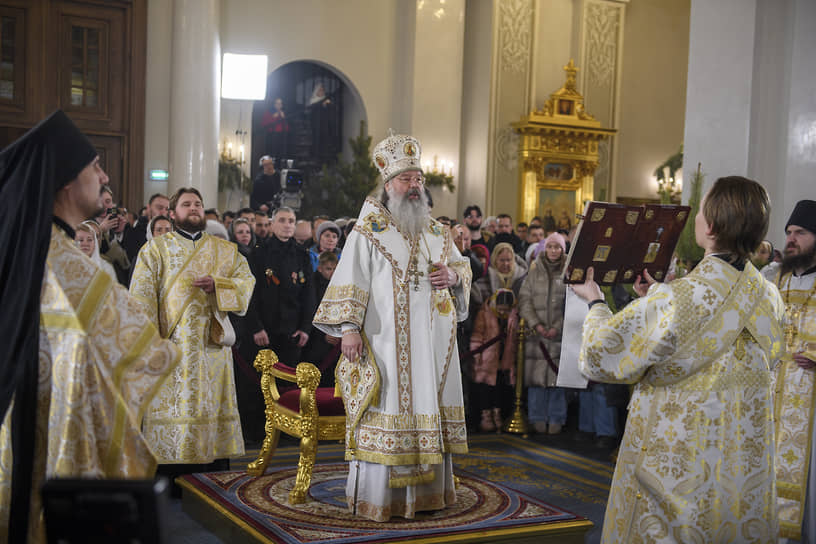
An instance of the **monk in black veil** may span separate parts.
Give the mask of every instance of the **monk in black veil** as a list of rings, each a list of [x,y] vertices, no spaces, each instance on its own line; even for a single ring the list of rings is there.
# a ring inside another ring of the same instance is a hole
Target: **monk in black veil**
[[[10,542],[45,541],[39,490],[46,477],[152,478],[156,463],[139,434],[139,415],[160,382],[178,360],[177,350],[161,338],[126,292],[73,244],[74,226],[100,212],[100,187],[108,182],[95,148],[62,111],[56,111],[0,153],[0,306],[0,329],[3,333],[0,356],[0,539]]]

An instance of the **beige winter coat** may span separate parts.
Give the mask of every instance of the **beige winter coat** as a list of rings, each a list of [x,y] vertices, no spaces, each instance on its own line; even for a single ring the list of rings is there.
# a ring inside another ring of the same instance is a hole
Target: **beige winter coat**
[[[536,325],[541,324],[547,329],[556,328],[557,334],[552,338],[544,338],[534,331],[530,333],[525,341],[525,385],[530,386],[552,387],[556,385],[557,373],[550,368],[541,348],[541,343],[545,346],[555,365],[559,364],[566,292],[566,287],[563,281],[562,271],[564,263],[564,256],[554,263],[546,260],[546,254],[542,251],[534,261],[520,289],[519,296],[519,313],[528,328],[535,329]]]

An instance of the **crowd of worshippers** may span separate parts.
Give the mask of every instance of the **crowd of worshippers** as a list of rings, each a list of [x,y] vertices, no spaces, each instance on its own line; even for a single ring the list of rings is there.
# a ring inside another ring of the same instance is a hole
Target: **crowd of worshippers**
[[[576,225],[565,215],[556,219],[551,213],[515,224],[508,213],[483,218],[479,205],[465,207],[462,218],[436,217],[451,230],[451,238],[462,255],[469,259],[473,276],[468,319],[457,326],[468,428],[472,432],[500,432],[513,411],[520,319],[527,331],[524,349],[524,400],[531,430],[543,434],[559,434],[577,413],[578,438],[602,448],[614,448],[622,432],[630,388],[620,385],[591,383],[584,391],[556,386],[562,341],[580,343],[581,338],[562,339],[566,289],[561,277]],[[257,446],[264,438],[264,403],[260,388],[260,376],[252,364],[259,349],[269,347],[288,365],[308,360],[321,370],[321,386],[334,386],[334,369],[340,355],[340,339],[320,332],[312,324],[312,318],[341,256],[342,248],[355,223],[355,218],[330,219],[326,214],[303,220],[287,207],[271,210],[269,203],[260,203],[257,209],[248,208],[220,213],[214,208],[205,209],[206,233],[235,243],[256,277],[256,288],[246,316],[229,315],[237,338],[232,350],[239,411],[246,445]],[[155,193],[137,215],[115,205],[112,190],[103,186],[103,214],[81,224],[75,233],[78,247],[122,285],[128,285],[140,249],[147,241],[175,230],[167,196]],[[767,239],[752,256],[758,269],[782,258]],[[607,296],[618,311],[636,296],[618,285]]]
[[[519,322],[521,317],[530,332],[525,343],[524,384],[529,423],[536,433],[559,434],[567,422],[568,404],[578,400],[580,437],[588,439],[595,437],[600,447],[613,447],[623,428],[618,421],[618,409],[626,403],[626,387],[592,384],[585,392],[556,387],[566,290],[561,275],[575,226],[566,218],[556,219],[549,213],[515,225],[508,213],[483,219],[479,205],[470,205],[460,219],[443,216],[436,218],[451,230],[451,238],[462,255],[469,259],[473,276],[468,319],[458,325],[458,343],[462,365],[468,427],[471,432],[500,432],[513,409]],[[270,204],[260,203],[257,209],[248,208],[220,213],[212,208],[204,210],[207,233],[234,243],[248,262],[257,283],[246,315],[229,314],[236,338],[232,351],[239,412],[246,446],[257,446],[264,438],[264,403],[260,387],[260,376],[252,364],[259,349],[272,348],[282,361],[293,366],[304,360],[314,364],[321,370],[321,386],[334,386],[334,368],[340,356],[340,339],[317,331],[311,321],[342,254],[342,248],[356,221],[346,217],[333,220],[323,214],[306,220],[287,207],[270,210]],[[128,286],[140,251],[147,241],[175,230],[168,196],[154,193],[137,215],[117,206],[109,186],[103,186],[103,214],[82,223],[75,232],[78,247],[122,285]]]
[[[561,345],[580,344],[579,371],[595,383],[634,385],[603,526],[603,542],[657,541],[698,542],[774,541],[778,535],[813,543],[816,450],[812,427],[816,332],[816,200],[799,200],[785,226],[784,258],[777,265],[772,246],[762,241],[768,230],[771,204],[763,185],[739,176],[719,177],[703,199],[694,221],[695,239],[706,255],[688,275],[659,284],[644,270],[631,288],[601,289],[588,267],[584,284],[573,284],[570,293],[587,303],[581,334],[563,330],[566,290],[562,280],[572,225],[545,218],[520,228],[505,214],[484,222],[478,206],[467,206],[461,220],[429,221],[430,205],[422,199],[421,148],[415,137],[393,134],[374,148],[374,161],[385,182],[381,199],[367,198],[354,225],[320,218],[300,224],[290,208],[239,211],[227,227],[195,188],[181,188],[170,198],[154,194],[144,213],[132,218],[116,206],[96,149],[63,112],[58,110],[0,153],[0,234],[4,240],[0,273],[4,306],[23,310],[0,315],[9,334],[0,358],[4,386],[0,394],[0,513],[0,541],[45,541],[40,486],[48,477],[137,478],[229,469],[229,458],[245,454],[245,442],[261,437],[262,413],[251,413],[261,390],[249,364],[258,348],[272,347],[286,364],[313,359],[329,384],[340,352],[338,376],[350,413],[379,393],[385,396],[378,416],[353,430],[354,454],[345,491],[355,514],[377,521],[445,508],[456,501],[451,455],[467,452],[466,405],[471,427],[486,432],[502,429],[514,383],[525,383],[528,418],[538,433],[558,434],[564,426],[569,393],[556,387]],[[601,446],[617,435],[616,389],[594,383],[579,393],[579,430],[597,435]],[[401,432],[391,451],[383,451],[390,441],[368,438]],[[358,380],[353,364],[369,376],[383,374],[384,380]],[[32,209],[43,212],[32,224],[19,219]],[[405,281],[394,282],[398,262],[405,265]],[[464,402],[458,367],[460,359],[468,401]],[[406,377],[403,361],[421,371]],[[524,352],[524,367],[514,364],[514,354]],[[527,345],[514,345],[523,326]],[[405,449],[419,453],[405,466]],[[406,426],[405,411],[420,416]],[[460,356],[449,350],[459,338]],[[33,244],[9,243],[27,236]],[[130,284],[130,295],[116,283]]]
[[[572,231],[568,213],[517,226],[505,213],[484,222],[479,206],[467,206],[459,220],[429,221],[431,205],[422,197],[421,146],[412,136],[391,135],[375,147],[373,158],[384,182],[382,197],[366,199],[356,223],[321,219],[300,223],[290,208],[241,210],[224,221],[195,188],[181,188],[170,198],[154,194],[137,218],[116,206],[96,149],[63,112],[56,111],[0,153],[0,263],[3,306],[21,310],[0,315],[8,338],[0,346],[0,541],[46,541],[41,486],[48,478],[142,478],[229,469],[229,459],[245,453],[245,442],[261,439],[263,415],[258,377],[249,364],[258,348],[271,347],[285,364],[313,360],[331,384],[334,364],[349,414],[361,407],[375,415],[354,428],[346,441],[355,451],[345,489],[351,510],[376,521],[447,507],[457,501],[451,455],[467,453],[466,411],[470,429],[501,431],[517,382],[526,385],[527,416],[536,432],[558,434],[565,423],[569,393],[556,387],[561,346],[580,345],[579,370],[593,384],[579,392],[579,429],[606,445],[617,437],[616,385],[634,384],[603,525],[603,542],[661,541],[698,542],[775,541],[777,536],[815,543],[813,397],[816,362],[816,200],[799,200],[785,226],[784,260],[770,265],[775,248],[764,242],[772,204],[760,183],[736,175],[716,179],[694,220],[695,239],[706,255],[688,275],[659,284],[644,270],[630,292],[620,286],[604,292],[588,267],[585,282],[570,288],[587,305],[581,334],[563,331],[566,291],[562,278]],[[405,265],[405,280],[394,282],[399,265]],[[519,328],[525,332],[526,346],[516,346]],[[449,351],[457,335],[460,355]],[[381,406],[367,403],[382,394]],[[523,351],[523,368],[513,359]],[[21,219],[35,210],[34,222]]]

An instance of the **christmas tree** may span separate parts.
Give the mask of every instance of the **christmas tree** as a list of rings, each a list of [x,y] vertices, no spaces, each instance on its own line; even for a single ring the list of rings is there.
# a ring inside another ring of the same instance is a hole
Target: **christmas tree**
[[[366,134],[366,123],[361,121],[358,137],[348,139],[352,150],[352,159],[350,163],[340,159],[333,166],[324,166],[305,196],[301,215],[305,217],[322,214],[333,218],[344,217],[355,217],[359,211],[364,200],[376,186],[378,171],[372,161],[370,153],[372,138]]]

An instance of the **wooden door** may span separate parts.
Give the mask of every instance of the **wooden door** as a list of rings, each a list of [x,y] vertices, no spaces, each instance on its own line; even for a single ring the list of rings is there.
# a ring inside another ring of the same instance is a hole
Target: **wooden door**
[[[143,201],[144,171],[145,62],[146,48],[146,0],[0,0],[0,145],[5,146],[57,108],[64,110],[97,147],[106,165],[117,204],[139,209]]]

